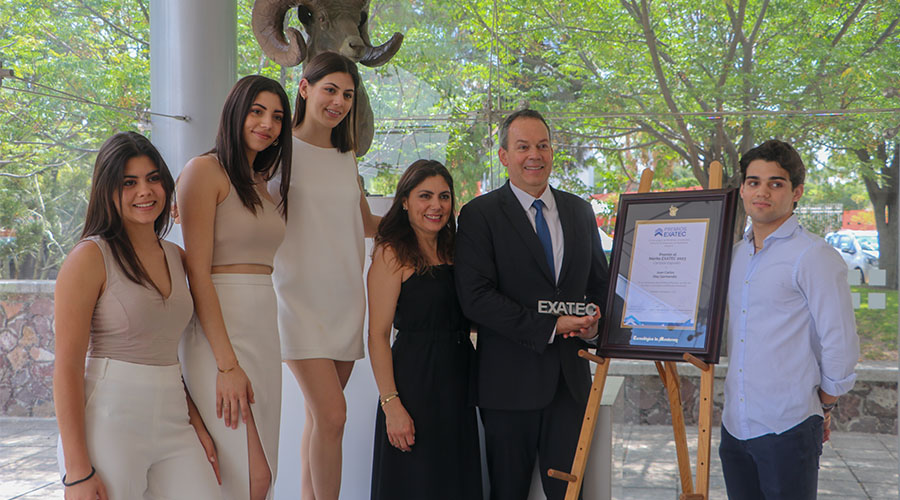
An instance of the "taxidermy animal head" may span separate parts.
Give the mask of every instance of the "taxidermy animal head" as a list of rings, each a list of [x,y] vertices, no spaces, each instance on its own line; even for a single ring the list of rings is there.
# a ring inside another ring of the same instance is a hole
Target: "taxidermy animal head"
[[[339,53],[354,61],[370,67],[376,67],[384,64],[392,58],[401,46],[403,35],[396,32],[386,43],[376,46],[371,45],[368,33],[368,20],[369,0],[256,0],[252,11],[252,28],[258,42],[266,55],[281,66],[294,66],[308,61],[319,53],[329,51]],[[357,155],[362,156],[370,147],[374,134],[374,116],[365,90],[361,82],[356,92],[358,114]],[[298,30],[292,27],[284,28],[285,13],[296,6],[298,17],[307,35],[306,40]]]

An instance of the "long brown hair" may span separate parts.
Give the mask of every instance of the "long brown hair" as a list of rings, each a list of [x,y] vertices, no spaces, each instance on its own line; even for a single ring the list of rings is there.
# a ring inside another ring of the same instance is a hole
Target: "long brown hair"
[[[222,111],[214,148],[207,154],[215,154],[225,170],[242,204],[256,215],[256,208],[262,206],[262,201],[254,186],[253,173],[264,173],[266,181],[271,180],[280,171],[280,201],[279,205],[283,218],[287,218],[288,200],[291,172],[292,141],[290,124],[290,107],[289,100],[282,86],[276,81],[260,75],[251,75],[241,78],[231,89]],[[279,97],[284,114],[280,134],[272,145],[257,154],[252,167],[248,164],[245,148],[243,130],[247,115],[257,96],[262,92],[271,92]]]
[[[356,64],[345,56],[332,52],[324,52],[317,55],[304,65],[302,76],[311,86],[326,76],[335,73],[346,73],[350,75],[354,86],[354,96],[350,111],[339,124],[332,129],[331,136],[332,145],[342,153],[356,150],[357,130],[357,105],[358,99],[357,94],[360,84],[360,78]],[[306,101],[298,91],[296,102],[292,127],[298,127],[305,119]]]
[[[427,260],[420,248],[414,231],[410,224],[407,212],[403,210],[403,202],[409,198],[411,191],[425,180],[434,176],[441,176],[449,185],[451,197],[451,209],[448,224],[443,227],[438,234],[437,243],[437,255],[442,262],[452,262],[456,227],[455,216],[455,196],[453,180],[451,175],[444,165],[437,161],[421,159],[410,165],[399,180],[392,205],[379,224],[375,240],[375,246],[386,245],[391,246],[396,254],[398,263],[402,266],[414,268],[417,274],[424,273],[429,265]]]
[[[121,215],[115,205],[122,206],[122,191],[126,164],[132,158],[147,156],[154,164],[159,171],[160,179],[165,195],[162,212],[154,222],[154,231],[160,240],[171,227],[169,215],[169,209],[174,192],[174,181],[168,168],[159,152],[146,137],[135,132],[119,132],[105,141],[101,147],[95,162],[90,195],[82,237],[98,236],[106,241],[118,266],[129,280],[140,285],[151,287],[162,295],[161,291],[153,282],[138,258],[126,231]]]

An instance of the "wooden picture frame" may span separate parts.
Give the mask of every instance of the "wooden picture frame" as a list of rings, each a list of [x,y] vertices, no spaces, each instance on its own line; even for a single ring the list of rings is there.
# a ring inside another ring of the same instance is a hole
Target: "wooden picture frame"
[[[718,363],[723,330],[738,194],[738,189],[623,194],[620,198],[613,245],[608,300],[598,348],[599,356],[664,361],[683,361],[683,354],[688,353],[708,363]]]

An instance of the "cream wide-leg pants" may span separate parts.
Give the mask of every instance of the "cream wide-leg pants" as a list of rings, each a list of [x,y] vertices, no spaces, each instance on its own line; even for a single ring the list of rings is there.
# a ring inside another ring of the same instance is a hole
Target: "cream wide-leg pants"
[[[251,411],[272,478],[267,498],[274,498],[274,483],[276,479],[281,410],[282,361],[278,334],[276,300],[271,276],[259,274],[213,274],[212,278],[219,300],[228,335],[238,361],[250,380],[255,398]],[[247,425],[240,421],[236,430],[226,427],[223,420],[216,415],[216,392],[217,366],[215,358],[196,315],[184,332],[179,348],[179,355],[183,368],[185,382],[217,447],[222,481],[222,495],[224,500],[248,500],[250,493]]]
[[[219,499],[220,494],[215,475],[189,419],[180,365],[162,366],[144,365],[103,358],[88,358],[85,370],[85,422],[88,453],[98,476],[102,479],[111,500],[134,500]],[[57,448],[61,476],[65,473],[61,442]]]

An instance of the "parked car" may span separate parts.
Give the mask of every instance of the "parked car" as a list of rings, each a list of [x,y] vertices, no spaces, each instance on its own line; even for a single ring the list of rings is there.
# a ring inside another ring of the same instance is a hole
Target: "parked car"
[[[877,231],[851,230],[841,230],[836,232],[828,233],[825,237],[826,241],[838,250],[848,267],[848,271],[858,273],[861,283],[868,283],[871,270],[878,269],[879,248]]]

